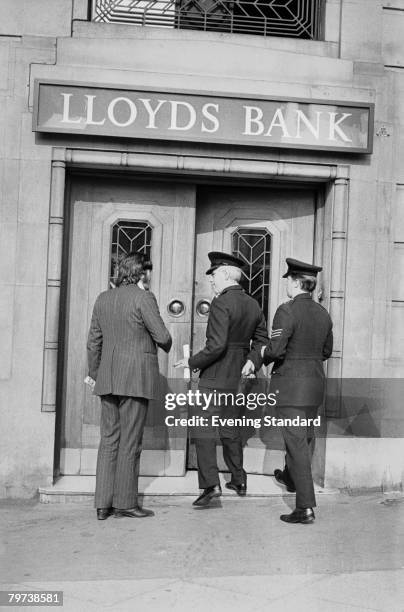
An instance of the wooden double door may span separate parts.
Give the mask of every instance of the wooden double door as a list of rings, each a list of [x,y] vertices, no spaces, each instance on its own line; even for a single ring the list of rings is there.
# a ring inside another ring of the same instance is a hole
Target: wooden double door
[[[145,252],[153,262],[151,290],[155,293],[162,316],[173,337],[173,347],[168,355],[159,350],[162,399],[150,404],[145,431],[141,467],[142,475],[182,475],[187,468],[196,468],[194,451],[185,428],[169,428],[165,423],[164,392],[184,390],[183,372],[172,366],[183,354],[183,346],[188,344],[194,352],[203,347],[209,307],[212,297],[209,280],[205,273],[209,265],[207,253],[213,250],[232,252],[246,260],[244,287],[258,300],[266,315],[269,326],[277,305],[287,298],[281,277],[285,269],[285,258],[289,256],[313,261],[316,215],[315,192],[308,188],[207,185],[117,177],[82,176],[72,177],[69,195],[70,218],[66,252],[67,279],[66,286],[62,396],[60,426],[60,470],[62,474],[95,474],[100,412],[99,400],[83,382],[87,373],[86,340],[94,302],[100,292],[111,287],[116,262],[123,253],[135,250]],[[280,460],[281,447],[278,434],[264,427],[249,437],[245,449],[245,467],[249,473],[271,473]],[[218,446],[219,463],[223,466],[220,446]]]

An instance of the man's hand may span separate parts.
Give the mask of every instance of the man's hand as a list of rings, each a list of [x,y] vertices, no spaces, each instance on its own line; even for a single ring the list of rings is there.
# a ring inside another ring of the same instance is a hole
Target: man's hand
[[[255,373],[255,367],[253,362],[249,359],[248,359],[244,365],[242,369],[241,374],[243,377],[247,377]]]
[[[96,381],[89,376],[88,376],[84,379],[84,383],[86,384],[93,390],[95,386],[96,382]]]
[[[261,347],[261,356],[263,359],[265,351],[266,349],[266,347],[265,345]]]
[[[180,367],[187,368],[189,367],[188,362],[188,358],[182,358],[182,359],[175,363],[174,366],[176,368]]]

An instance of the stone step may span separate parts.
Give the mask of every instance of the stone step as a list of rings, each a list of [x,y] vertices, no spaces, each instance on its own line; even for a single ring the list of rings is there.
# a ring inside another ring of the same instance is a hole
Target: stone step
[[[95,487],[95,476],[62,476],[51,486],[39,488],[40,503],[67,503],[71,502],[92,504]],[[139,493],[146,496],[197,496],[199,492],[197,473],[195,470],[189,470],[184,476],[172,477],[168,476],[152,477],[140,476],[139,481]],[[280,486],[275,480],[273,476],[254,474],[248,474],[248,491],[247,496],[254,497],[293,496],[293,493],[287,493],[285,488]],[[229,474],[221,473],[220,479],[224,497],[240,499],[236,493],[225,488],[224,484],[230,480]],[[337,493],[337,490],[325,489],[315,485],[316,494],[320,495]]]

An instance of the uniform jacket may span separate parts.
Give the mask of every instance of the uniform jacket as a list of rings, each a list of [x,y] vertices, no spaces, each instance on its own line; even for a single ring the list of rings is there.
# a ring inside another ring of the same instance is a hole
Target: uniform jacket
[[[98,395],[111,394],[156,399],[158,395],[159,371],[157,353],[157,345],[168,352],[172,343],[172,339],[161,318],[155,296],[149,291],[145,291],[134,285],[127,285],[103,292],[98,297],[94,306],[87,344],[89,375],[96,381],[94,392]]]
[[[274,361],[271,378],[270,391],[276,394],[278,406],[319,406],[323,400],[325,376],[322,362],[330,357],[333,345],[332,322],[328,312],[320,305],[312,300],[309,293],[302,293],[278,308],[274,317],[270,341],[265,350],[264,357],[265,366]]]
[[[221,294],[212,300],[206,331],[206,344],[204,348],[189,359],[189,367],[200,370],[200,384],[207,388],[228,389],[235,389],[239,383],[242,368],[248,358],[252,360],[258,370],[261,364],[260,356],[260,348],[268,342],[268,336],[264,314],[255,299],[245,293],[240,285],[233,285],[223,290]]]

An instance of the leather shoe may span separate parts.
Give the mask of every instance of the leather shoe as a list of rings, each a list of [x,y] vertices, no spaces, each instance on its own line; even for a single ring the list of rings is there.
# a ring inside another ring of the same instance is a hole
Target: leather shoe
[[[233,490],[240,496],[246,496],[247,490],[247,484],[246,482],[239,484],[235,484],[231,482],[229,482],[225,484],[226,488]]]
[[[296,492],[295,486],[289,478],[285,478],[284,473],[283,471],[279,469],[275,469],[274,472],[274,476],[276,480],[276,481],[285,486],[286,486],[286,490],[289,492]]]
[[[108,507],[109,508],[97,508],[97,520],[106,520],[112,513],[112,508]]]
[[[280,518],[283,521],[289,523],[296,523],[309,524],[314,522],[315,516],[314,512],[312,508],[302,509],[296,508],[291,514],[285,515],[281,515]]]
[[[209,505],[210,501],[214,498],[220,497],[222,495],[222,491],[220,485],[216,485],[205,488],[200,496],[193,502],[193,506],[205,506]]]
[[[141,518],[150,516],[154,516],[154,511],[150,510],[136,506],[136,507],[129,509],[120,509],[114,508],[113,512],[115,518],[129,517],[132,518]]]

